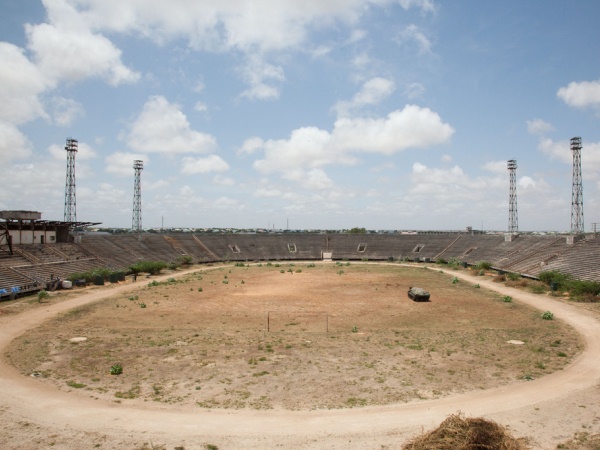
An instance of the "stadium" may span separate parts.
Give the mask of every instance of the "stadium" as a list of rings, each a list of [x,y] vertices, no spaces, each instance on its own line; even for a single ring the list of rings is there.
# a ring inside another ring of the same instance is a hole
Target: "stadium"
[[[597,295],[599,243],[595,233],[541,234],[519,233],[516,224],[516,193],[511,179],[511,205],[508,232],[369,232],[363,230],[316,232],[265,231],[229,232],[142,230],[139,185],[140,160],[133,165],[136,172],[132,229],[118,233],[97,230],[97,223],[75,221],[75,188],[69,172],[67,168],[64,221],[46,221],[35,211],[0,211],[0,286],[4,360],[0,369],[6,405],[2,412],[7,428],[3,447],[12,449],[10,437],[32,422],[36,427],[24,447],[56,446],[60,448],[103,447],[156,448],[395,448],[454,414],[485,417],[498,422],[523,439],[522,448],[548,448],[582,440],[581,427],[588,429],[585,439],[597,431],[600,339],[598,335]],[[431,301],[418,304],[407,299],[406,292],[415,283],[431,290]],[[570,293],[567,282],[580,282],[586,292]],[[565,422],[553,412],[566,407],[571,420]],[[575,225],[580,204],[575,201]],[[51,407],[53,415],[38,413]]]

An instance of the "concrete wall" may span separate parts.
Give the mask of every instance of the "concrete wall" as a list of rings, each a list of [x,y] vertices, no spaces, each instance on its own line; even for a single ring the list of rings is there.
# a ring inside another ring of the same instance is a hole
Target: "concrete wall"
[[[9,233],[12,239],[12,245],[25,244],[37,244],[56,243],[56,231],[52,230],[45,231],[41,230],[9,230]]]

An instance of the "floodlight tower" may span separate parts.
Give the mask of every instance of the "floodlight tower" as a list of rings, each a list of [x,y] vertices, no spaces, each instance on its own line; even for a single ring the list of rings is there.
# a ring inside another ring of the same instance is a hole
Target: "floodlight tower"
[[[67,152],[67,164],[66,181],[65,194],[64,217],[64,222],[76,222],[76,194],[75,171],[75,157],[78,150],[78,141],[67,137],[65,149]]]
[[[509,209],[509,216],[508,233],[518,233],[518,223],[517,202],[516,181],[516,177],[517,161],[513,159],[508,161],[507,166],[509,171],[510,181]]]
[[[143,160],[135,160],[133,167],[135,172],[134,181],[134,188],[133,209],[132,230],[138,232],[142,230],[141,198],[141,178],[140,176],[143,169]]]
[[[581,158],[581,151],[582,147],[581,142],[581,137],[574,137],[570,139],[571,146],[571,150],[573,154],[573,170],[572,193],[571,229],[571,234],[584,234],[584,229],[583,196],[582,189]]]

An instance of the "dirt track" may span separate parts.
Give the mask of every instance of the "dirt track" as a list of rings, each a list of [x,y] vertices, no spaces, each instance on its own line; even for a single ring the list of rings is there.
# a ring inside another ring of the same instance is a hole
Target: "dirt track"
[[[573,325],[582,335],[587,348],[567,369],[530,382],[484,391],[475,391],[438,400],[419,401],[405,404],[344,410],[322,410],[291,412],[284,410],[254,411],[228,411],[148,406],[144,408],[72,397],[42,384],[31,378],[25,378],[3,360],[0,366],[0,418],[5,426],[0,432],[0,445],[4,448],[42,448],[54,443],[53,448],[142,448],[144,443],[189,449],[200,448],[209,443],[221,448],[396,448],[423,428],[428,429],[437,425],[449,414],[460,411],[469,416],[485,416],[510,427],[515,436],[530,436],[536,448],[552,448],[579,431],[598,432],[600,425],[600,324],[597,319],[572,305],[498,285],[478,277],[477,282],[483,287],[493,290],[501,290],[515,299],[541,309],[551,309],[556,318]],[[19,315],[17,320],[0,319],[0,349],[4,349],[11,340],[45,320],[61,312],[131,288],[127,285],[90,292],[75,299],[41,308]],[[472,278],[462,270],[452,274],[460,278]]]

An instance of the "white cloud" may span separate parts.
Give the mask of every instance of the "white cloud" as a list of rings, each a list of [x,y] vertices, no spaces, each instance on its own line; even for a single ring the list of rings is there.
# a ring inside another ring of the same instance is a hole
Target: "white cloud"
[[[570,143],[567,141],[560,141],[556,142],[549,138],[541,138],[538,145],[538,149],[543,153],[547,155],[552,159],[556,159],[564,163],[572,163],[572,155],[570,149]]]
[[[333,47],[329,45],[320,45],[310,51],[311,56],[316,59],[321,58],[330,54],[333,49]]]
[[[287,170],[282,177],[288,180],[297,182],[303,188],[311,190],[318,190],[329,189],[333,187],[333,182],[322,169],[318,169],[314,168],[307,171],[300,168]]]
[[[372,59],[368,53],[366,52],[361,52],[353,57],[351,63],[353,66],[360,69],[365,67],[371,64],[372,63]]]
[[[223,172],[229,170],[229,165],[220,157],[216,155],[208,155],[210,156],[201,158],[187,157],[183,158],[181,172],[186,175],[210,173],[213,172]]]
[[[475,205],[482,210],[487,207],[498,208],[498,195],[490,195],[490,193],[503,193],[506,189],[506,178],[498,175],[490,177],[478,177],[472,178],[456,165],[450,168],[431,168],[420,163],[414,163],[411,177],[411,186],[409,192],[409,196],[414,203],[422,203],[427,209],[436,213],[444,212],[461,211],[467,216]]]
[[[352,30],[351,35],[347,42],[347,44],[352,44],[360,41],[366,38],[367,34],[368,34],[366,30],[362,29],[356,29]]]
[[[315,187],[319,186],[323,188],[331,185],[329,179],[324,177],[324,173],[319,172],[305,173],[303,169],[320,169],[331,164],[353,164],[357,162],[356,155],[362,153],[377,153],[389,155],[411,148],[424,148],[448,142],[454,132],[451,126],[442,122],[438,114],[428,109],[408,104],[404,109],[391,112],[386,118],[375,119],[367,118],[343,118],[336,121],[331,132],[314,127],[304,127],[292,131],[289,139],[275,140],[263,140],[255,137],[243,143],[241,152],[252,153],[263,150],[263,158],[255,161],[252,166],[262,173],[280,172],[283,178],[300,181],[309,178],[308,184]]]
[[[523,189],[534,188],[536,187],[536,183],[531,177],[525,176],[519,179],[517,183],[518,187]]]
[[[336,161],[336,156],[325,150],[331,138],[329,132],[313,127],[303,127],[292,132],[289,140],[269,140],[265,141],[254,138],[244,143],[242,148],[246,151],[249,147],[253,152],[259,149],[259,143],[264,153],[264,159],[255,161],[253,167],[263,173],[269,173],[275,171],[286,171],[301,167],[321,167]]]
[[[224,186],[231,186],[235,185],[235,180],[232,178],[226,177],[222,175],[218,174],[213,177],[213,183]]]
[[[85,112],[83,106],[75,100],[61,97],[53,97],[51,101],[53,119],[54,123],[60,126],[68,126],[76,119],[83,116]]]
[[[406,86],[406,87],[404,91],[404,95],[411,99],[422,97],[426,90],[424,86],[420,83],[411,83]]]
[[[401,44],[405,44],[411,42],[415,42],[417,45],[420,54],[430,54],[432,45],[429,39],[425,35],[419,28],[417,25],[411,24],[398,34],[396,38],[397,42]]]
[[[391,95],[395,89],[395,83],[391,80],[380,77],[375,77],[365,82],[359,92],[354,95],[350,101],[341,101],[336,104],[334,108],[339,116],[344,117],[367,105],[374,105],[379,103]]]
[[[581,153],[582,176],[585,178],[595,178],[600,177],[600,143],[596,142],[587,142],[583,141]],[[548,138],[541,138],[538,145],[539,150],[548,156],[552,159],[557,160],[563,163],[572,165],[573,161],[573,155],[571,151],[569,141],[554,141]]]
[[[408,9],[412,7],[420,8],[424,12],[435,12],[436,8],[434,2],[431,0],[399,0],[400,5],[405,9]]]
[[[343,151],[359,151],[380,153],[389,155],[410,148],[423,148],[448,142],[455,131],[450,125],[443,123],[439,115],[428,108],[424,108],[414,105],[407,105],[401,110],[396,110],[388,114],[386,118],[381,119],[361,118],[344,118],[336,120],[332,136],[333,146]]]
[[[32,152],[32,145],[28,138],[22,133],[18,129],[15,125],[0,119],[0,164],[4,165],[10,161],[15,160],[28,158]]]
[[[149,159],[147,155],[142,154],[119,152],[115,152],[105,158],[106,167],[105,168],[106,172],[114,174],[123,177],[130,177],[133,179],[134,172],[133,165],[135,160],[141,160],[144,162],[144,166],[147,166]]]
[[[173,154],[194,153],[209,153],[216,149],[216,139],[208,134],[192,130],[186,116],[177,105],[169,103],[163,96],[151,96],[145,104],[142,111],[131,127],[127,140],[129,147],[140,152]]]
[[[482,167],[482,169],[493,173],[500,174],[507,173],[507,161],[492,161],[485,163]]]
[[[543,135],[549,132],[554,130],[554,127],[550,124],[541,119],[535,119],[533,120],[527,121],[527,128],[529,133],[535,135]]]
[[[571,82],[565,87],[561,87],[558,91],[556,95],[568,105],[573,107],[583,108],[589,106],[595,106],[600,105],[600,80],[594,80],[596,81]]]
[[[24,123],[39,117],[48,117],[38,96],[48,88],[48,83],[40,73],[37,67],[28,60],[22,49],[6,42],[0,42],[0,88],[0,120],[5,120],[16,125]]]
[[[250,87],[241,94],[243,96],[253,100],[265,100],[278,98],[280,94],[279,87],[272,84],[275,83],[282,83],[285,79],[284,72],[282,67],[269,64],[262,60],[262,58],[255,55],[250,58],[245,66],[240,69],[244,79]]]
[[[179,1],[155,0],[150,8],[145,0],[132,0],[125,2],[118,0],[87,0],[81,13],[84,20],[95,28],[126,32],[135,31],[160,43],[177,38],[186,38],[193,48],[214,51],[233,49],[247,53],[255,52],[262,53],[298,47],[304,42],[310,28],[338,22],[355,23],[371,3],[389,4],[392,0],[350,0],[342,1],[292,0],[284,2],[256,1],[250,7],[246,0],[232,0],[225,2],[215,2],[211,0]]]
[[[64,80],[77,81],[90,77],[101,77],[114,86],[124,83],[132,83],[138,81],[140,75],[123,65],[121,61],[121,51],[114,46],[108,39],[101,35],[93,33],[83,27],[65,27],[45,23],[37,25],[26,25],[29,49],[33,52],[35,60],[41,72],[50,80],[56,82]]]
[[[208,110],[208,106],[205,103],[201,102],[197,102],[194,106],[194,110],[198,112],[205,112]]]

